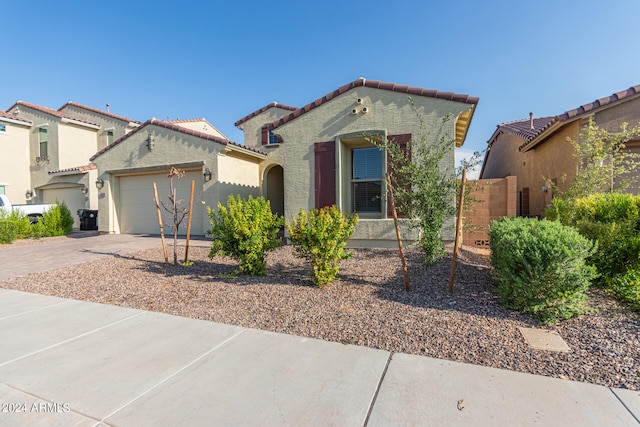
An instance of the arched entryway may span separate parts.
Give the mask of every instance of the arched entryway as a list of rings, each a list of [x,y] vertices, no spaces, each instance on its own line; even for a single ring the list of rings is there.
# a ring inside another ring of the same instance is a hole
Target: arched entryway
[[[283,168],[279,165],[274,165],[265,171],[265,198],[270,201],[272,212],[276,213],[280,215],[284,215],[284,185]]]

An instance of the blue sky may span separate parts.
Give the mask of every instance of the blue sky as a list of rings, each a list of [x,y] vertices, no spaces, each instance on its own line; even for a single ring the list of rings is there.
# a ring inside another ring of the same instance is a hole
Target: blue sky
[[[206,118],[230,138],[241,143],[243,135],[232,123],[272,101],[300,107],[359,77],[481,97],[464,149],[483,150],[498,123],[527,118],[530,110],[537,116],[554,115],[640,83],[640,56],[638,52],[640,4],[637,0],[598,1],[590,0],[539,0],[534,2],[449,0],[445,2],[395,0],[358,2],[326,0],[321,2],[293,1],[58,1],[2,2],[0,36],[4,42],[2,51],[0,109],[6,109],[19,99],[57,109],[69,100],[102,109],[108,102],[113,113],[142,121],[152,118]]]

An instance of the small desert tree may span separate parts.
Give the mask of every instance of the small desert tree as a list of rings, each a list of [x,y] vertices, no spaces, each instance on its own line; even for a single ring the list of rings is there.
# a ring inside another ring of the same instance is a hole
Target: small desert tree
[[[177,258],[177,242],[179,229],[189,212],[187,208],[182,206],[185,200],[177,198],[177,190],[174,186],[174,178],[182,178],[185,173],[184,171],[172,166],[168,175],[170,186],[170,193],[168,196],[168,204],[163,201],[160,203],[164,209],[169,215],[169,221],[164,221],[165,224],[173,230],[174,243],[173,248],[174,265],[178,263]]]
[[[440,234],[446,220],[453,217],[456,211],[455,202],[456,179],[453,168],[448,169],[445,163],[453,154],[455,144],[453,139],[447,130],[450,126],[451,116],[444,116],[435,132],[428,131],[423,116],[414,108],[420,131],[415,139],[408,141],[405,149],[392,140],[387,142],[371,141],[387,152],[390,158],[388,171],[390,179],[388,184],[393,193],[397,211],[408,216],[413,226],[421,230],[419,245],[423,251],[425,264],[431,265],[445,255],[444,245]]]
[[[631,140],[640,137],[640,124],[630,129],[627,123],[623,123],[620,128],[620,132],[610,132],[598,126],[591,116],[587,123],[581,130],[579,140],[575,141],[568,137],[567,141],[574,147],[576,162],[576,175],[574,180],[566,189],[562,189],[548,179],[545,179],[559,197],[564,198],[575,199],[588,196],[592,194],[622,190],[638,182],[637,172],[640,165],[640,154],[626,150],[626,143]],[[562,181],[566,181],[566,175],[562,177]]]

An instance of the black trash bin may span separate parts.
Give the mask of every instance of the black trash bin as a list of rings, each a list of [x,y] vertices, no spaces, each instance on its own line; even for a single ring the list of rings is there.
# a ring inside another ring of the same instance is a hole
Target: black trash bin
[[[97,220],[98,210],[79,209],[77,212],[80,220],[80,230],[98,230]]]

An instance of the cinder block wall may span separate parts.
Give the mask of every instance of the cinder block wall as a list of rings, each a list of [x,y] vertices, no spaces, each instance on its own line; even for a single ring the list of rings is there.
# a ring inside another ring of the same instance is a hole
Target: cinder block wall
[[[489,226],[491,222],[505,216],[515,217],[517,214],[517,179],[514,175],[499,179],[483,179],[469,182],[468,185],[474,185],[476,189],[469,194],[469,200],[476,200],[476,202],[471,202],[469,208],[464,214],[464,222],[466,229],[463,233],[462,243],[466,245],[482,247],[489,247]],[[470,227],[465,225],[470,224]]]

